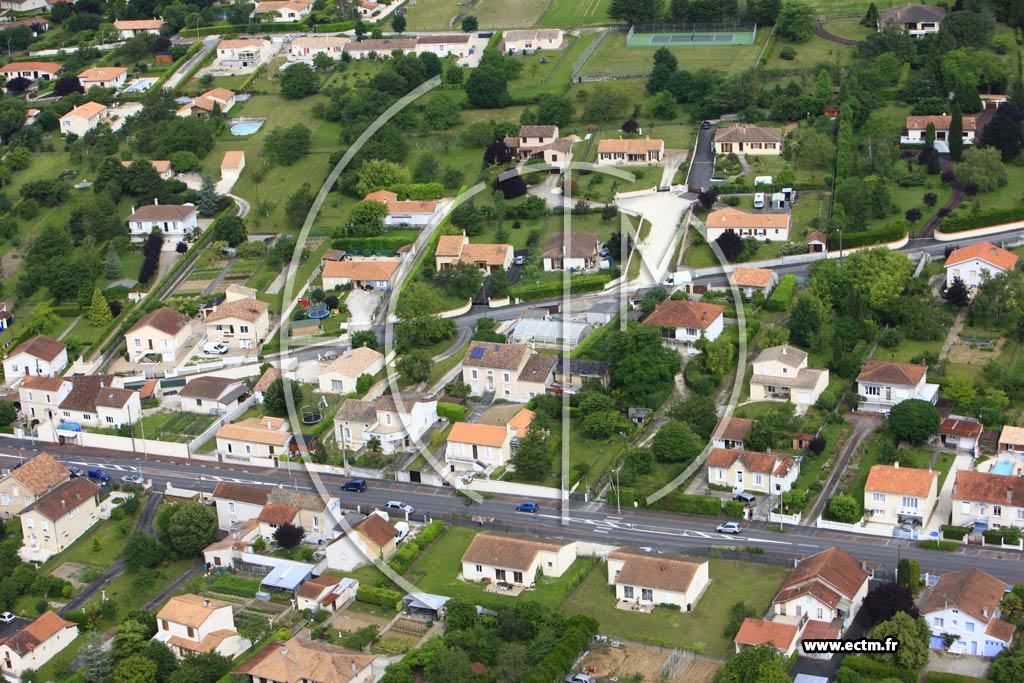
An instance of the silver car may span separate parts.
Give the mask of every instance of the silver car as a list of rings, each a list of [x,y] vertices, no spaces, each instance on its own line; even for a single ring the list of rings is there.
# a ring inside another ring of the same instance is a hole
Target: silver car
[[[121,477],[121,480],[127,483],[139,485],[143,485],[145,481],[143,477],[137,474],[129,474]]]

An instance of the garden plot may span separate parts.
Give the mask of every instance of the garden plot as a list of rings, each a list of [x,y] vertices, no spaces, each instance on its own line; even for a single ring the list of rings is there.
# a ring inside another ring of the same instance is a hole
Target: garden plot
[[[632,644],[616,648],[606,646],[593,648],[580,665],[580,669],[598,678],[616,677],[620,680],[639,675],[644,681],[667,681],[683,683],[711,683],[722,662],[682,651],[670,652]]]
[[[951,345],[947,356],[948,362],[969,365],[983,366],[1001,353],[1006,342],[1004,338],[988,336],[983,338],[961,335],[956,343]]]

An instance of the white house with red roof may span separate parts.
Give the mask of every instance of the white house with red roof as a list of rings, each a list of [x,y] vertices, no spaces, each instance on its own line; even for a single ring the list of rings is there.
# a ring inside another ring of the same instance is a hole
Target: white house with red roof
[[[59,341],[43,336],[37,336],[20,344],[11,351],[3,361],[3,366],[5,379],[10,383],[19,378],[31,375],[45,377],[53,377],[58,375],[67,367],[68,361],[66,345]]]
[[[927,369],[926,365],[873,360],[868,360],[857,377],[858,409],[864,411],[888,413],[892,407],[905,400],[912,399],[924,400],[933,404],[937,403],[939,385],[927,383]]]
[[[660,326],[663,337],[680,343],[689,348],[691,353],[698,353],[693,345],[702,337],[714,342],[724,329],[724,306],[701,302],[693,302],[684,299],[678,300],[669,299],[658,304],[653,312],[641,324]]]
[[[934,127],[935,135],[933,146],[938,153],[949,153],[949,136],[952,119],[951,115],[943,114],[941,115],[919,116],[906,116],[906,130],[900,140],[900,144],[925,144],[927,130],[930,123]],[[974,143],[977,130],[977,117],[964,115],[962,119],[962,140],[965,145],[970,145]]]
[[[399,200],[397,193],[385,190],[378,190],[365,196],[363,201],[379,201],[387,207],[387,215],[384,220],[385,226],[400,226],[423,227],[430,223],[438,211],[440,204],[437,200]]]
[[[708,483],[732,488],[736,493],[744,491],[777,495],[790,490],[800,470],[800,465],[795,459],[785,454],[770,454],[753,451],[712,448],[707,460]]]
[[[30,623],[12,633],[0,638],[0,669],[5,679],[17,681],[26,669],[37,670],[71,644],[78,636],[78,626],[73,622],[67,621],[52,611],[47,611]]]
[[[876,465],[872,466],[864,486],[864,503],[865,511],[870,517],[872,523],[887,525],[896,525],[909,521],[925,526],[934,512],[937,502],[937,485],[939,473],[935,470],[906,467],[901,467],[897,461],[890,465]]]
[[[983,425],[975,419],[955,415],[951,415],[941,421],[939,432],[940,440],[945,447],[971,452],[977,449],[983,429]]]
[[[985,277],[992,277],[1014,270],[1019,258],[1014,253],[996,246],[989,242],[981,242],[956,249],[950,254],[945,263],[947,287],[952,285],[955,279],[959,278],[970,290],[979,286]]]
[[[1000,604],[1004,594],[1009,588],[1006,583],[977,568],[973,567],[943,575],[931,592],[920,612],[932,631],[930,647],[934,649],[943,649],[952,654],[965,654],[988,657],[994,657],[1011,644],[1015,631],[1015,625],[1002,619]],[[956,637],[951,644],[946,645],[946,634]]]
[[[251,647],[251,642],[237,633],[233,618],[233,608],[230,603],[193,594],[183,594],[171,598],[157,614],[157,634],[151,639],[166,644],[175,655],[181,658],[191,655],[204,654],[214,652],[231,659]]]

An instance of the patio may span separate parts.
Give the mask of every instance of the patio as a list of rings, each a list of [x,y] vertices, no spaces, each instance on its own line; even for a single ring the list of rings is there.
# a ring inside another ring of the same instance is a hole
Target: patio
[[[616,605],[616,609],[630,612],[648,614],[653,613],[655,606],[652,601],[645,601],[617,600]]]
[[[486,585],[485,590],[486,593],[492,593],[506,595],[513,597],[520,595],[526,588],[525,586],[516,584],[511,584],[503,582],[494,582]]]

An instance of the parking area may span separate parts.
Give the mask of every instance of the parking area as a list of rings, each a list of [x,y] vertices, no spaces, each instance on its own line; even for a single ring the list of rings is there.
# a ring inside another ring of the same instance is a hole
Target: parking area
[[[353,289],[345,300],[350,312],[350,318],[349,325],[351,330],[367,329],[373,324],[373,315],[383,298],[383,293],[378,291],[369,291]]]

